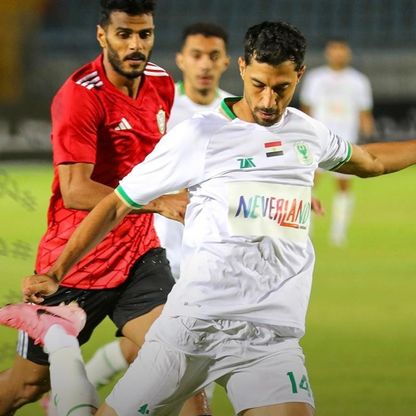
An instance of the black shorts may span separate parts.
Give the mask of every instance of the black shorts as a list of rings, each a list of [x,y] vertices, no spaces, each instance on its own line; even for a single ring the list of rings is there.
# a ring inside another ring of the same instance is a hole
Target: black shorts
[[[164,304],[175,282],[170,269],[164,248],[156,248],[148,251],[134,263],[125,282],[116,288],[106,289],[93,289],[87,290],[60,286],[57,292],[46,298],[42,304],[54,306],[64,302],[65,304],[75,301],[85,310],[87,316],[86,325],[79,334],[78,339],[81,345],[88,341],[93,331],[107,315],[114,322],[117,328],[117,336],[121,335],[121,330],[126,323],[131,320],[147,313],[157,306]],[[48,365],[48,355],[43,351],[43,347],[34,344],[32,339],[28,337],[26,333],[19,331],[19,336],[17,348],[17,353],[28,360],[41,365]]]

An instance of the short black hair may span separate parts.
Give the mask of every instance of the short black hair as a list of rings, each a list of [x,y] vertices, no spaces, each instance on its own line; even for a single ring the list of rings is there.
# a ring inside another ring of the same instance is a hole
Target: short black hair
[[[184,45],[188,36],[195,35],[202,35],[206,37],[217,37],[223,40],[226,48],[228,44],[228,35],[226,31],[220,26],[216,24],[207,22],[198,22],[192,24],[185,27],[182,34],[182,46]]]
[[[253,58],[257,61],[263,63],[267,63],[271,65],[277,65],[287,60],[293,61],[296,66],[296,70],[300,70],[303,65],[306,48],[306,40],[302,33],[295,27],[284,22],[266,22],[250,27],[247,32],[245,37],[244,52],[244,57],[246,64],[250,64]]]
[[[115,11],[119,11],[124,12],[131,16],[145,14],[149,14],[153,15],[156,5],[156,0],[101,0],[100,5],[101,5],[99,21],[100,26],[104,27],[108,25],[110,21],[110,17],[111,13]]]

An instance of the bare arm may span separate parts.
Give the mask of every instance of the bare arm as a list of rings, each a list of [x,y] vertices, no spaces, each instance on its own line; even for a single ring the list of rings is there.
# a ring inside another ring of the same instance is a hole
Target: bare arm
[[[48,275],[53,276],[58,282],[62,280],[71,267],[83,258],[85,254],[97,245],[132,209],[124,204],[116,194],[113,192],[104,198],[103,198],[75,230],[58,259],[48,272]]]
[[[113,192],[112,188],[108,186],[92,180],[91,177],[93,172],[94,166],[93,164],[85,163],[73,163],[71,164],[62,164],[58,166],[58,169],[60,188],[65,207],[70,209],[85,210],[92,210],[104,197]]]
[[[86,210],[90,211],[105,197],[113,192],[113,188],[95,181],[91,179],[94,167],[94,164],[84,163],[72,163],[58,165],[60,188],[65,207],[69,209]],[[131,211],[138,214],[147,213],[158,213],[174,220],[182,221],[188,200],[186,191],[182,191],[181,193],[161,196],[139,209]]]
[[[97,245],[132,209],[124,204],[116,194],[113,192],[101,200],[77,228],[67,243],[63,251],[49,271],[42,275],[35,275],[27,277],[23,280],[22,289],[25,301],[29,301],[38,303],[43,301],[43,296],[52,294],[56,291],[60,281],[64,278],[73,265],[82,259],[84,255]]]
[[[375,124],[373,116],[371,111],[361,111],[359,116],[360,118],[360,131],[363,136],[367,138],[373,136],[375,133]]]
[[[337,170],[338,172],[356,175],[362,177],[369,177],[381,175],[398,171],[410,166],[416,163],[416,140],[409,140],[397,142],[373,143],[359,146],[353,144],[351,159]]]

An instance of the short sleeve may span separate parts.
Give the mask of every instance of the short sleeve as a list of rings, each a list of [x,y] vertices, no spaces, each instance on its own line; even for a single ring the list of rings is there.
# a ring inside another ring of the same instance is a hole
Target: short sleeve
[[[97,132],[102,119],[102,108],[96,96],[89,90],[81,86],[68,81],[57,94],[53,100],[51,108],[52,130],[52,142],[55,165],[66,163],[96,163]]]
[[[350,143],[339,136],[335,134],[325,127],[322,128],[323,134],[320,135],[321,141],[323,145],[322,152],[320,158],[318,162],[320,168],[327,170],[336,170],[344,164],[350,160],[352,153],[352,147]]]
[[[206,135],[202,134],[197,117],[180,123],[164,136],[143,162],[135,166],[129,174],[121,180],[116,192],[121,199],[129,206],[136,208],[146,204],[161,195],[173,192],[200,183],[203,179],[205,164],[205,157],[209,139]]]

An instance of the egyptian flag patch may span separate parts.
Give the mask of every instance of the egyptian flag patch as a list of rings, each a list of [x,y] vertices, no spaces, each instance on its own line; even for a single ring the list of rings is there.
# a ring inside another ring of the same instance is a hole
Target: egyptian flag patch
[[[268,157],[272,157],[284,155],[283,154],[282,142],[280,141],[275,141],[271,142],[263,143],[266,151],[266,156]]]

